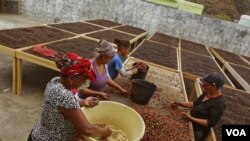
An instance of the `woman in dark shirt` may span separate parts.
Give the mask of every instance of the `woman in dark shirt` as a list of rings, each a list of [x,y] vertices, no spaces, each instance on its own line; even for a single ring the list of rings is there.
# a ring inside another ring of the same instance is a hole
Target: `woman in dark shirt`
[[[219,75],[215,73],[211,73],[205,77],[200,79],[200,82],[204,90],[201,96],[197,98],[194,102],[183,102],[179,103],[175,102],[171,105],[175,108],[179,106],[191,108],[190,114],[183,112],[182,115],[187,119],[193,122],[193,126],[194,130],[195,138],[196,141],[202,141],[206,138],[211,127],[215,126],[219,121],[225,108],[225,102],[220,90],[224,84],[224,82],[223,78]]]

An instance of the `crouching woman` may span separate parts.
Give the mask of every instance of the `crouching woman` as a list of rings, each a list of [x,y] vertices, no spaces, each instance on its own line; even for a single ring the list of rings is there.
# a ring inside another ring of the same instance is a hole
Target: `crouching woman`
[[[79,135],[83,135],[95,137],[106,138],[111,135],[111,130],[107,127],[103,128],[99,128],[93,125],[88,121],[83,113],[80,108],[81,106],[90,107],[98,106],[98,102],[92,97],[88,97],[79,101],[75,97],[70,90],[72,89],[76,89],[79,87],[88,79],[95,82],[95,75],[91,69],[91,64],[89,60],[82,58],[77,55],[72,53],[68,53],[63,59],[56,62],[57,66],[61,71],[61,77],[56,77],[49,81],[47,85],[44,93],[44,97],[41,117],[40,118],[33,128],[29,136],[28,141],[73,141],[78,140]]]

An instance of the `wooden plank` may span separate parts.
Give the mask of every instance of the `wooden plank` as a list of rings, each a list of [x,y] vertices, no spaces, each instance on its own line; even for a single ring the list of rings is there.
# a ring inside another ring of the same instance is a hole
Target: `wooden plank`
[[[132,54],[142,45],[145,40],[143,40],[140,44],[131,51],[128,55],[129,58],[131,55]]]
[[[214,58],[214,57],[210,50],[210,46],[209,48],[207,45],[205,45],[208,51],[208,52],[210,55],[211,56]]]
[[[59,28],[47,25],[46,24],[47,27],[59,30],[65,32],[75,35],[79,35],[79,34],[66,30]]]
[[[62,39],[49,42],[43,43],[41,44],[44,45],[50,44],[62,41],[64,41],[72,39],[81,37],[85,38],[85,37],[81,35],[76,35],[78,36],[75,36],[67,38]],[[24,51],[29,49],[37,45],[31,45],[31,46],[24,47],[16,49],[18,51]],[[92,40],[97,41],[91,38],[90,40]],[[38,45],[40,44],[36,44]]]
[[[0,45],[0,53],[2,53],[6,55],[10,55],[9,56],[15,57],[15,49],[10,48],[2,45]]]
[[[93,20],[88,20],[83,22],[90,23],[91,23],[95,25],[104,26],[109,29],[111,29],[113,26],[114,28],[117,27],[124,25],[120,23],[118,23],[116,22],[111,20],[105,19],[91,19]],[[101,23],[99,22],[102,21]]]
[[[17,93],[15,93],[19,96],[23,95],[22,94],[22,60],[21,59],[17,59],[17,79],[16,84],[17,82],[16,86],[17,84]]]
[[[161,44],[166,46],[166,45],[174,48],[180,48],[180,45],[182,45],[180,44],[180,41],[179,41],[179,44],[178,47],[177,47],[170,45],[164,43],[158,42],[158,41],[150,40],[150,38],[152,38],[153,36],[151,36],[148,40],[152,41],[152,42],[155,42],[155,43]],[[181,40],[179,39],[179,40]]]
[[[207,45],[202,44],[188,40],[182,39],[180,42],[180,48],[183,50],[193,53],[204,56],[209,57],[215,58],[214,57],[209,50],[207,46]],[[196,49],[202,49],[202,51],[196,51]],[[192,49],[189,49],[190,48]],[[202,54],[203,53],[205,54]]]
[[[82,35],[80,36],[86,39],[87,39],[98,42],[101,40],[94,38],[88,36]],[[114,43],[108,42],[112,44],[112,45],[116,50],[117,52],[117,45]]]
[[[195,141],[195,139],[193,129],[193,125],[191,121],[188,121],[189,130],[190,134],[191,141]]]
[[[101,32],[104,31],[111,31],[120,33],[130,35],[128,36],[133,36],[133,37],[130,41],[129,39],[130,44],[131,44],[137,41],[136,35],[135,37],[133,34],[132,34],[119,31],[117,31],[113,29],[104,29],[106,30],[101,30],[93,32],[91,34]],[[99,41],[100,39],[88,36],[89,35],[90,35],[90,33],[86,33],[88,34],[82,34],[86,37],[88,37],[93,38]]]
[[[164,69],[173,71],[174,72],[178,72],[179,74],[180,70],[173,69],[168,67],[157,64],[143,60],[137,58],[131,57],[129,58],[133,58],[141,62],[143,62],[147,64],[156,66],[160,68],[164,68]]]
[[[198,77],[195,81],[195,87],[197,94],[197,98],[202,94],[202,90],[199,83],[199,79]]]
[[[195,89],[196,88],[193,88],[189,98],[190,101],[194,101],[197,96]]]
[[[180,47],[180,50],[185,50],[187,52],[193,53],[199,55],[207,57],[214,58],[213,55],[209,56],[195,52],[189,50],[181,49]],[[209,52],[209,51],[208,50],[208,52]]]
[[[184,72],[183,71],[183,76],[186,78],[193,80],[197,80],[195,79],[202,77],[200,76],[199,76],[192,74]]]
[[[180,71],[180,64],[179,66],[180,62],[178,52],[178,48],[169,46],[165,44],[161,44],[159,45],[163,45],[167,47],[172,48],[176,50],[176,55],[177,65],[177,69],[172,68],[168,67],[162,65],[147,61],[148,62],[156,65],[161,66],[174,70]],[[131,55],[138,49],[139,49],[140,46],[146,41],[159,44],[158,42],[154,42],[150,40],[143,40],[137,47],[130,52],[128,56],[131,57],[138,59],[140,59],[132,56]],[[140,60],[142,60],[141,58]]]
[[[250,65],[250,62],[245,58],[241,55],[238,55],[243,61]]]
[[[210,51],[220,62],[220,63],[224,64],[226,61],[215,51],[212,47],[208,49],[210,50]]]
[[[138,40],[140,38],[144,38],[145,36],[145,39],[148,34],[147,30],[146,32],[143,33],[138,35],[137,36]]]
[[[203,76],[199,76],[192,74],[184,72],[183,73],[184,78],[190,79],[193,80],[197,80],[195,79],[199,78]],[[230,85],[228,84],[224,84],[227,85],[228,87],[232,87],[234,88],[236,87],[232,84],[231,80],[229,81]],[[230,79],[224,74],[224,72],[223,73],[225,76],[227,80],[228,79]]]
[[[31,62],[45,67],[48,68],[58,71],[60,70],[56,68],[56,66],[55,62],[39,57],[25,52],[19,51],[16,52],[16,57],[19,59],[25,60]]]
[[[94,38],[88,36],[82,35],[80,36],[86,39],[87,39],[98,42],[101,40]],[[112,44],[113,44],[113,43],[112,42]]]
[[[182,72],[181,58],[181,49],[179,47],[178,50],[176,51],[178,51],[177,55],[180,57],[178,57],[179,61],[178,59],[179,64],[178,69]],[[183,76],[184,78],[184,75]]]
[[[227,71],[228,69],[228,71],[234,78],[235,79],[239,82],[242,87],[247,91],[250,91],[250,86],[237,72],[232,68],[228,62],[227,61],[224,65],[226,69]]]
[[[116,27],[125,26],[122,24],[120,25],[119,25],[111,27],[106,27],[109,29],[118,28]]]
[[[214,130],[215,129],[211,128],[206,139],[208,141],[217,141]]]
[[[195,84],[195,80],[189,79],[183,76],[183,79],[184,83],[187,96],[188,100],[189,101],[193,101],[197,96],[196,97],[197,94],[196,93]]]
[[[181,72],[175,70],[173,71],[170,69],[166,67],[159,66],[156,64],[149,63],[149,62],[138,59],[136,58],[130,57],[124,62],[124,66],[128,68],[130,68],[134,62],[141,62],[141,61],[145,63],[150,67],[149,70],[148,75],[147,73],[146,80],[147,80],[156,84],[157,86],[157,87],[161,88],[162,91],[161,92],[169,93],[169,91],[173,91],[177,93],[181,93],[181,99],[178,99],[182,101],[187,101],[187,99],[184,82],[182,77]],[[175,80],[170,81],[166,79],[171,79],[170,78]],[[176,76],[173,78],[171,77]]]
[[[176,52],[177,50],[177,68],[180,72],[181,70],[181,57],[179,52],[180,48],[177,48]]]
[[[22,95],[22,60],[24,60],[40,65],[54,70],[59,71],[56,67],[56,66],[55,62],[50,61],[43,58],[38,57],[21,51],[17,50],[16,53],[17,60],[16,63],[16,81],[15,79],[16,86],[15,84],[16,88],[16,93],[13,94],[18,95],[20,95],[18,96]],[[14,84],[14,79],[13,82]],[[14,85],[13,86],[14,88]]]
[[[79,21],[79,22],[76,23],[81,23],[93,26],[96,26],[98,28],[103,28],[99,30],[97,30],[90,32],[80,33],[82,34],[72,32],[58,27],[52,26],[54,25],[65,24],[69,23],[70,25],[71,23],[74,24],[74,22],[59,23],[54,23],[53,25],[51,24],[46,24],[46,26],[54,28],[65,32],[68,32],[75,35],[83,35],[97,32],[105,30],[108,30],[108,28],[102,27],[98,25],[94,25],[90,23],[84,22]]]
[[[235,88],[234,84],[232,82],[225,73],[216,61],[214,58],[215,64],[216,62],[217,68],[218,66],[220,70],[223,74],[227,80],[230,84],[230,85],[226,84],[224,84],[230,86],[231,85],[231,87]]]
[[[183,88],[184,97],[184,101],[187,102],[189,101],[187,95],[187,93],[185,87],[183,76],[182,72],[179,72],[181,77],[180,79],[181,79],[182,88]]]
[[[146,40],[147,34],[145,34],[145,35],[139,38],[138,39],[133,45],[133,46],[130,47],[129,52],[133,51],[139,44],[140,46],[140,43],[144,41],[145,38]]]
[[[115,29],[112,28],[114,27],[110,28],[110,30],[112,30],[123,33],[128,34],[134,36],[136,36],[136,38],[140,38],[148,34],[146,30],[144,33],[138,34],[140,35],[130,33],[123,31]],[[123,26],[124,26],[124,25],[123,24]],[[119,26],[118,25],[118,27],[119,27]]]
[[[13,69],[12,70],[12,83],[13,95],[16,95],[17,93],[17,58],[15,57],[13,57],[12,61],[12,65]]]
[[[180,41],[181,43],[181,39],[179,37],[175,37],[171,35],[164,34],[164,33],[157,32],[153,34],[148,40],[163,44],[163,45],[167,45],[175,48],[179,48],[181,44]],[[172,42],[175,42],[172,40],[178,40],[178,45],[174,45],[176,44]],[[157,37],[161,38],[161,40],[155,39],[154,40],[154,36],[156,39]]]
[[[110,28],[96,24],[90,22],[82,21],[81,22],[89,24],[96,26],[98,26],[106,29],[110,29]]]
[[[99,30],[90,32],[85,32],[87,33],[79,34],[82,35],[91,34],[97,32],[108,30],[109,29],[103,29]]]
[[[235,91],[237,91],[241,93],[246,93],[250,94],[250,92],[243,90],[235,88],[230,87],[226,85],[224,86],[223,87],[234,90]]]
[[[226,69],[224,64],[222,67],[222,69],[225,73],[225,69]]]

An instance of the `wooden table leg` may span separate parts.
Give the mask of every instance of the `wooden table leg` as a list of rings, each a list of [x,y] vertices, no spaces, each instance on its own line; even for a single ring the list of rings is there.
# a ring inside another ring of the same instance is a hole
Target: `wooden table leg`
[[[12,68],[12,83],[13,95],[17,95],[17,58],[15,57],[13,57],[12,66],[13,70]]]
[[[22,60],[21,59],[17,59],[17,95],[22,95]]]
[[[194,101],[196,98],[197,97],[195,88],[193,88],[189,98],[188,97],[189,101]]]

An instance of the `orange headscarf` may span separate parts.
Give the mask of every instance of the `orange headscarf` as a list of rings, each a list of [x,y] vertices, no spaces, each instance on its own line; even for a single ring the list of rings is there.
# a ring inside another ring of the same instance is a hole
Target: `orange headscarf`
[[[80,73],[87,77],[90,81],[94,81],[96,80],[96,76],[92,69],[91,68],[91,64],[89,60],[85,58],[83,58],[74,53],[67,53],[62,60],[56,62],[57,67],[61,70],[62,75],[66,75],[67,76],[71,75],[80,74]]]

